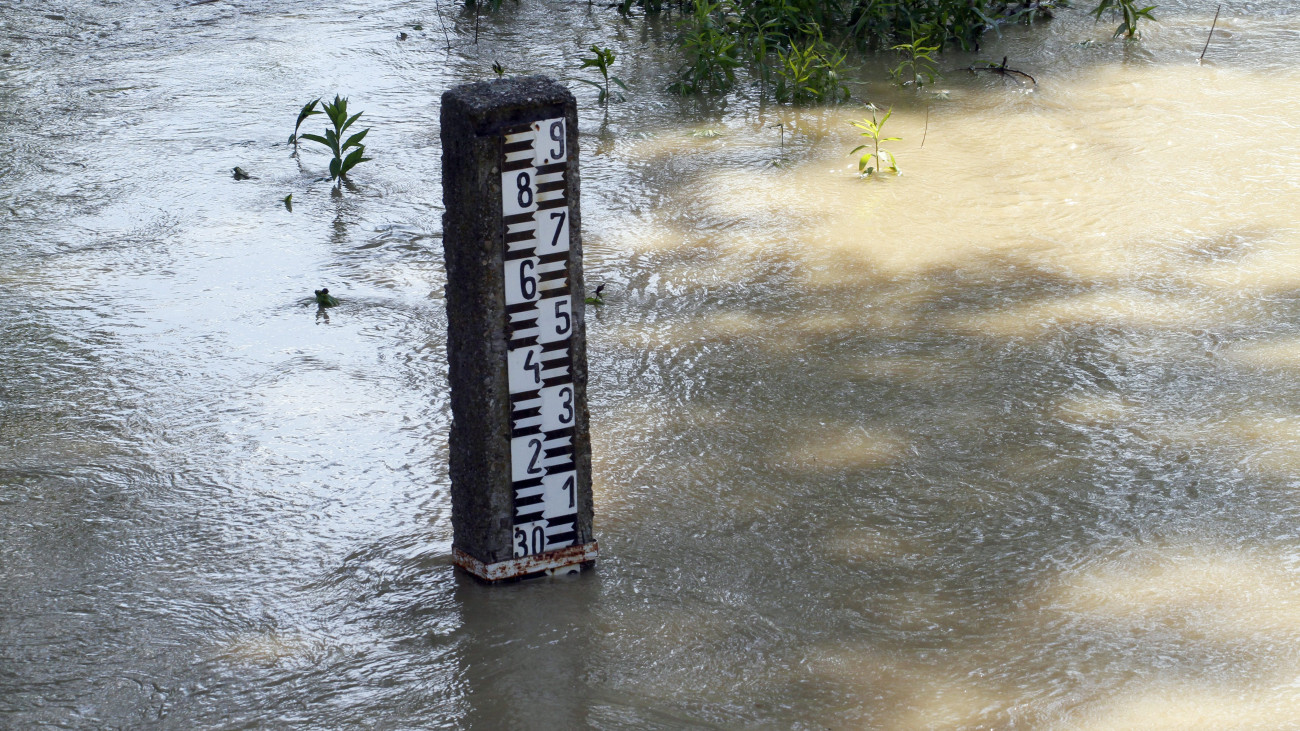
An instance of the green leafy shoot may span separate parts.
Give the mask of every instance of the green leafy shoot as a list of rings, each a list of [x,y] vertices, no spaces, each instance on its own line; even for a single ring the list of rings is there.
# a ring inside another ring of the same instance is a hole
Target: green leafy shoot
[[[616,58],[615,52],[609,48],[602,48],[594,43],[589,49],[593,56],[581,58],[581,65],[579,69],[596,68],[602,76],[602,82],[597,82],[585,79],[578,80],[595,87],[599,90],[598,101],[607,105],[610,98],[609,82],[612,81],[625,91],[627,88],[622,80],[615,76],[610,75],[609,70]],[[624,97],[616,91],[621,102]]]
[[[1091,13],[1099,22],[1104,13],[1110,10],[1116,10],[1120,12],[1122,21],[1115,31],[1112,37],[1118,37],[1122,34],[1128,39],[1137,39],[1140,35],[1137,23],[1142,19],[1157,21],[1150,13],[1157,7],[1153,5],[1138,9],[1135,0],[1100,0],[1099,5]]]
[[[333,128],[327,128],[324,135],[304,134],[300,135],[301,139],[312,141],[326,146],[334,156],[329,166],[331,178],[340,186],[347,173],[355,166],[371,159],[364,156],[365,147],[362,141],[370,130],[366,128],[345,138],[344,134],[363,113],[348,116],[347,99],[336,96],[333,102],[322,104],[324,111]]]
[[[339,300],[329,293],[328,288],[323,288],[319,290],[314,290],[315,301],[320,308],[339,306]]]
[[[932,54],[940,49],[940,45],[927,45],[930,41],[928,36],[924,35],[919,38],[914,37],[911,43],[895,45],[891,50],[900,51],[903,57],[898,66],[891,70],[891,74],[899,86],[914,85],[919,89],[926,84],[932,84],[938,74],[937,66]]]
[[[491,67],[493,71],[499,78],[504,76],[506,70],[504,66],[498,61],[494,61]]]
[[[293,132],[289,137],[289,143],[296,147],[298,142],[298,131],[302,123],[309,117],[313,115],[321,114],[322,112],[316,108],[320,101],[318,98],[306,104],[299,113]]]
[[[861,136],[868,138],[870,142],[854,148],[849,154],[855,154],[863,150],[870,149],[871,151],[861,156],[858,163],[860,177],[866,177],[886,168],[898,175],[899,171],[896,159],[892,153],[880,147],[880,142],[900,141],[900,137],[882,137],[882,129],[892,114],[892,108],[885,112],[883,118],[877,119],[877,108],[873,105],[867,105],[871,110],[871,120],[865,119],[850,123],[852,126],[861,130]]]
[[[728,10],[719,3],[706,0],[692,0],[692,12],[680,22],[684,30],[680,41],[688,61],[676,81],[669,86],[669,90],[679,94],[704,93],[716,93],[728,89],[735,81],[735,69],[741,65],[738,43],[728,19]],[[763,55],[767,55],[767,41],[764,40]],[[765,38],[769,25],[763,25]]]
[[[807,42],[802,46],[792,38],[789,43],[789,51],[777,47],[778,63],[774,70],[777,78],[775,96],[780,101],[802,102],[819,101],[835,102],[848,98],[849,92],[841,77],[841,69],[847,56],[825,40],[819,26],[811,24],[800,27],[800,32]]]

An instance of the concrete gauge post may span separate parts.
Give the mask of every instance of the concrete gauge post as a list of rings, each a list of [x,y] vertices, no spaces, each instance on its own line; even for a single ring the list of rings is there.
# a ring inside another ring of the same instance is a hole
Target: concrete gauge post
[[[462,85],[443,93],[440,137],[443,145],[444,249],[447,273],[448,351],[453,419],[450,452],[454,562],[471,574],[488,581],[574,571],[595,561],[597,547],[593,535],[580,221],[576,105],[571,92],[546,77],[526,77]]]

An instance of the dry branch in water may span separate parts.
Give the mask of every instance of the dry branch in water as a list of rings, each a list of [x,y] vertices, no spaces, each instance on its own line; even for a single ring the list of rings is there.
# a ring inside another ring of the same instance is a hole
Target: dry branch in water
[[[1036,79],[1028,73],[1015,69],[1007,68],[1007,62],[1008,58],[1004,56],[1001,65],[989,63],[984,66],[970,66],[965,69],[973,73],[980,71],[984,71],[996,73],[1006,76],[1024,77],[1036,86]]]

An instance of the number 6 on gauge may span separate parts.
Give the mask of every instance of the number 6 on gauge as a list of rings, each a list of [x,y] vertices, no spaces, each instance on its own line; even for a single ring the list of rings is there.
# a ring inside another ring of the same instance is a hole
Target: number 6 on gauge
[[[535,300],[538,296],[539,276],[537,270],[539,263],[539,259],[531,257],[507,261],[505,266],[506,274],[506,305],[519,304]]]

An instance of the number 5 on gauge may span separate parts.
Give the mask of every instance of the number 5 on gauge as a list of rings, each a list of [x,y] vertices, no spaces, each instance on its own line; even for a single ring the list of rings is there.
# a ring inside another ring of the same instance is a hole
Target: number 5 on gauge
[[[540,301],[538,306],[539,318],[539,343],[547,343],[559,341],[568,338],[572,330],[572,309],[570,296],[547,298]]]

